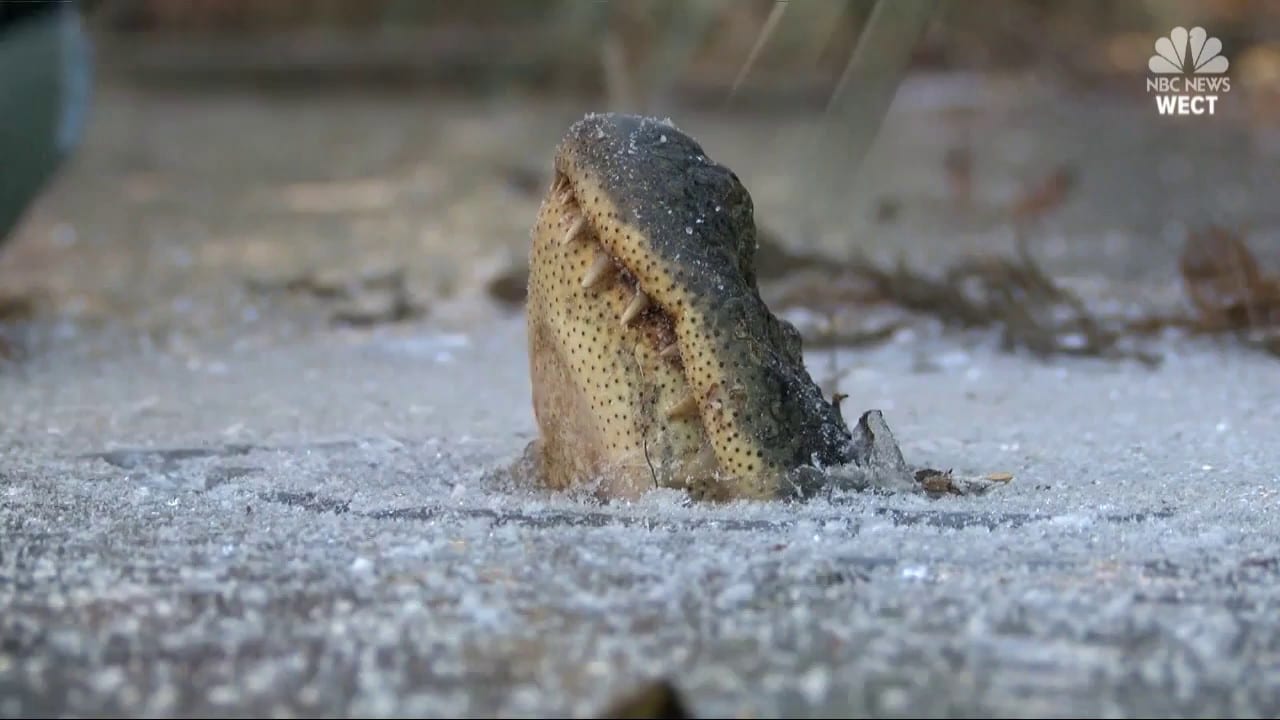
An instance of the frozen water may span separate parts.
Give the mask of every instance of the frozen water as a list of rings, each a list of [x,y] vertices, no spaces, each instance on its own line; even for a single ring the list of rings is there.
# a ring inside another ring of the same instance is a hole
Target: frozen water
[[[0,680],[6,713],[291,712],[460,715],[590,713],[614,692],[655,674],[674,678],[701,714],[1271,714],[1280,709],[1278,528],[1280,395],[1272,359],[1189,345],[1160,368],[1072,361],[1043,364],[977,347],[965,351],[981,376],[947,361],[925,374],[908,372],[922,338],[836,359],[841,389],[864,409],[895,400],[886,417],[910,461],[970,473],[1011,471],[1014,481],[976,497],[843,493],[804,504],[698,505],[671,491],[612,506],[536,491],[503,473],[533,434],[521,320],[511,318],[465,340],[420,328],[344,341],[298,341],[226,363],[237,371],[211,377],[170,357],[148,353],[78,374],[52,364],[0,382],[10,408],[2,435],[5,544],[0,551]],[[139,410],[137,386],[115,380],[127,374],[147,377],[152,401]],[[443,345],[458,358],[445,365],[428,360]],[[289,382],[301,365],[315,373],[306,383]]]
[[[654,675],[674,679],[698,716],[1063,716],[1280,715],[1280,372],[1274,359],[1170,334],[1162,366],[1002,355],[990,337],[912,328],[873,350],[807,355],[815,379],[846,394],[845,416],[880,408],[909,462],[970,475],[1009,472],[1014,480],[977,496],[837,492],[805,504],[695,505],[669,490],[611,506],[530,489],[503,471],[534,437],[522,317],[490,318],[472,298],[436,303],[422,322],[360,331],[331,330],[310,301],[246,293],[242,281],[263,271],[359,267],[386,252],[432,297],[459,291],[481,250],[524,248],[539,199],[516,199],[492,170],[522,161],[546,170],[557,139],[582,108],[537,108],[528,97],[459,106],[446,98],[301,98],[105,91],[84,155],[0,261],[0,283],[40,280],[65,295],[32,359],[0,373],[0,715],[210,715],[589,716],[616,693]],[[1013,194],[1016,180],[1069,160],[1085,182],[1037,238],[1058,239],[1055,275],[1086,275],[1141,296],[1170,287],[1184,230],[1219,215],[1222,193],[1243,191],[1258,204],[1242,217],[1263,260],[1275,257],[1276,145],[1260,148],[1224,123],[1169,124],[1142,107],[1119,109],[1097,97],[1069,106],[1038,92],[1002,118],[966,82],[958,96],[984,112],[974,132],[981,200]],[[933,201],[950,126],[919,107],[939,90],[915,86],[868,162],[876,192],[853,198],[837,233],[799,231],[804,169],[794,165],[811,120],[681,113],[681,123],[750,187],[761,223],[839,254],[857,237],[875,254],[909,250],[933,269],[962,251],[1007,251],[1005,231],[943,213]],[[378,175],[406,190],[387,212],[297,213],[259,201],[288,183]],[[1151,158],[1177,155],[1199,169],[1195,185],[1175,175],[1153,184]],[[904,208],[900,223],[872,224],[874,205],[889,195]]]

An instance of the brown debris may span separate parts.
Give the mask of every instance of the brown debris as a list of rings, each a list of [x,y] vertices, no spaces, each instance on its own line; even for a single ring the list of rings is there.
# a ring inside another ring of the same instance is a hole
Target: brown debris
[[[899,201],[891,197],[885,197],[880,199],[876,206],[875,217],[876,222],[880,224],[889,224],[897,221],[901,213],[901,206]]]
[[[1077,181],[1076,174],[1072,168],[1064,166],[1059,168],[1038,183],[1028,187],[1013,204],[1009,211],[1013,220],[1019,223],[1038,219],[1061,206],[1066,200]]]
[[[1251,250],[1238,233],[1219,226],[1210,226],[1199,231],[1191,231],[1179,261],[1183,287],[1192,309],[1190,314],[1154,315],[1129,321],[1124,328],[1135,335],[1155,334],[1174,327],[1193,335],[1231,335],[1243,344],[1280,358],[1280,276],[1264,274]]]
[[[757,226],[757,245],[755,253],[755,263],[758,279],[764,281],[778,279],[797,271],[816,269],[821,270],[832,267],[829,259],[817,255],[798,253],[789,250],[777,234],[765,227]]]
[[[0,295],[0,322],[8,323],[26,320],[35,315],[37,302],[31,295]]]
[[[1121,348],[1122,333],[1105,328],[1077,296],[1054,282],[1035,262],[1020,235],[1017,258],[976,257],[962,260],[937,278],[912,270],[902,263],[888,270],[862,257],[843,263],[819,255],[792,252],[772,233],[762,227],[757,252],[758,274],[762,281],[775,280],[799,271],[816,270],[826,275],[820,282],[803,282],[781,292],[778,307],[835,308],[888,302],[906,310],[931,314],[949,324],[968,328],[998,325],[1003,328],[1002,346],[1007,350],[1024,348],[1041,357],[1064,355],[1111,358],[1133,358],[1150,365],[1159,361],[1150,354]],[[871,345],[889,340],[906,323],[890,322],[874,327],[838,332],[826,329],[805,336],[807,347],[843,347]],[[522,265],[497,276],[487,285],[490,296],[511,306],[523,302],[528,270]]]
[[[953,146],[945,154],[943,164],[947,176],[948,184],[953,200],[962,207],[968,207],[972,201],[973,180],[972,175],[973,160],[971,148],[965,146]]]
[[[982,495],[997,487],[1006,485],[1013,480],[1013,474],[1006,472],[994,472],[983,475],[965,475],[957,476],[952,469],[942,470],[931,468],[922,468],[915,471],[914,478],[920,490],[934,500],[948,495],[967,496]]]
[[[502,304],[513,306],[522,305],[526,299],[528,287],[528,267],[524,263],[519,263],[495,275],[486,285],[486,290],[491,297]]]
[[[8,294],[0,296],[0,361],[16,361],[21,354],[18,344],[10,341],[4,335],[5,325],[18,323],[29,320],[37,314],[38,299],[33,295]]]
[[[1031,257],[1024,232],[1019,232],[1015,258],[971,257],[954,264],[938,278],[910,269],[900,262],[893,268],[882,268],[863,258],[845,263],[825,262],[835,280],[797,285],[782,296],[783,306],[821,308],[888,303],[909,311],[927,313],[949,324],[967,328],[996,325],[1003,329],[1002,344],[1006,351],[1022,347],[1041,357],[1056,355],[1135,359],[1152,366],[1160,360],[1152,354],[1123,347],[1124,341],[1176,328],[1198,335],[1231,333],[1248,345],[1280,357],[1280,275],[1265,275],[1246,243],[1235,232],[1215,226],[1191,233],[1179,264],[1183,285],[1194,312],[1107,321],[1092,314],[1078,296],[1053,281]],[[899,326],[891,325],[841,336],[824,330],[805,340],[816,345],[867,344],[891,337]],[[1047,208],[1049,192],[1036,192],[1037,203],[1024,203],[1024,208]],[[814,267],[823,264],[813,259],[809,262],[791,261],[790,265]],[[1062,187],[1060,179],[1044,186]]]
[[[1159,359],[1144,352],[1126,350],[1120,346],[1121,334],[1104,326],[1075,294],[1054,282],[1032,258],[1024,238],[1019,238],[1016,258],[976,257],[957,262],[938,279],[912,270],[900,261],[894,269],[884,269],[862,259],[845,265],[844,271],[874,288],[881,301],[890,302],[908,310],[928,313],[949,324],[967,328],[997,325],[1002,329],[1001,345],[1006,350],[1025,349],[1040,357],[1059,355],[1111,358],[1130,358],[1154,365]]]
[[[855,306],[890,304],[908,311],[929,314],[950,325],[968,328],[1000,326],[1003,346],[1005,350],[1025,349],[1042,358],[1057,355],[1137,360],[1148,365],[1159,364],[1157,355],[1124,347],[1125,342],[1175,327],[1196,334],[1236,333],[1248,345],[1280,357],[1280,276],[1265,276],[1247,245],[1237,234],[1218,226],[1192,233],[1179,263],[1184,287],[1195,312],[1191,315],[1156,315],[1110,322],[1094,315],[1079,297],[1050,278],[1030,254],[1023,225],[1019,223],[1015,258],[974,256],[960,260],[938,276],[930,276],[899,263],[887,268],[862,257],[843,262],[816,254],[791,251],[771,230],[760,227],[756,259],[761,282],[778,280],[806,270],[823,274],[819,281],[804,280],[778,290],[775,301],[780,308],[800,307],[830,312]],[[907,323],[903,321],[889,321],[870,327],[836,331],[828,327],[805,333],[806,348],[871,346],[888,340]],[[1011,212],[1017,218],[1030,221],[1062,203],[1074,181],[1072,172],[1062,168],[1023,196]],[[494,277],[486,286],[491,297],[512,307],[524,303],[528,269],[520,264]],[[1277,332],[1248,338],[1247,332],[1274,327]]]
[[[419,318],[426,313],[426,307],[411,294],[403,269],[392,269],[350,277],[341,274],[308,272],[280,280],[250,280],[247,284],[252,291],[268,293],[280,292],[311,297],[333,305],[329,320],[336,325],[366,326],[402,322]]]
[[[1179,262],[1184,289],[1193,309],[1193,315],[1144,318],[1129,325],[1133,333],[1151,333],[1174,327],[1199,335],[1229,333],[1247,345],[1280,358],[1280,276],[1264,274],[1251,250],[1238,234],[1219,226],[1211,226],[1189,235]]]
[[[502,168],[501,174],[506,185],[511,191],[522,197],[533,199],[537,198],[549,180],[541,169],[523,165],[510,165]]]
[[[598,716],[602,718],[644,718],[681,720],[694,717],[685,706],[678,690],[669,680],[655,680],[647,683],[610,703]]]
[[[424,309],[402,291],[373,295],[362,295],[335,309],[331,316],[332,323],[340,325],[365,326],[403,322],[415,319],[422,315]]]
[[[1263,275],[1253,254],[1239,235],[1219,226],[1212,226],[1201,231],[1191,233],[1180,258],[1179,265],[1186,293],[1196,312],[1196,319],[1203,330],[1243,330],[1280,324],[1280,277],[1268,277]]]
[[[847,348],[854,348],[875,346],[887,341],[907,325],[905,321],[899,321],[848,331],[833,331],[826,329],[813,333],[804,339],[806,349],[832,348],[836,347]]]
[[[955,489],[953,483],[953,475],[951,470],[942,471],[930,468],[926,468],[916,471],[915,476],[916,481],[926,493],[932,496],[937,496],[953,492]]]

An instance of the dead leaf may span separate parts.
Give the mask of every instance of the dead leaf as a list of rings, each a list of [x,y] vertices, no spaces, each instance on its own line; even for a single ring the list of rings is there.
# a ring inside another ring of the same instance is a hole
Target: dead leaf
[[[934,495],[946,494],[953,491],[952,474],[951,470],[943,471],[930,468],[919,469],[915,474],[915,478],[925,492]]]
[[[1197,314],[1197,318],[1205,330],[1246,329],[1280,323],[1280,279],[1263,275],[1253,254],[1239,235],[1219,226],[1212,226],[1201,231],[1191,233],[1180,258],[1179,264],[1185,291]]]
[[[1010,213],[1014,220],[1020,222],[1037,219],[1056,209],[1063,204],[1076,183],[1076,174],[1071,168],[1063,166],[1059,168],[1040,182],[1027,188],[1012,205]]]

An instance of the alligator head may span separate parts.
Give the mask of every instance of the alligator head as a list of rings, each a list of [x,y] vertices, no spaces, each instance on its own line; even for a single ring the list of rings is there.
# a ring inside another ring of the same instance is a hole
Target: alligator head
[[[532,233],[527,313],[533,404],[540,435],[530,447],[541,483],[559,489],[595,481],[604,496],[629,498],[655,486],[683,488],[700,498],[778,498],[815,488],[824,467],[867,463],[874,451],[886,450],[898,466],[902,459],[877,414],[850,431],[836,405],[825,399],[803,364],[799,332],[773,315],[759,295],[754,262],[756,231],[751,197],[734,172],[710,159],[699,144],[667,122],[625,115],[590,115],[572,126],[556,152],[553,179]]]

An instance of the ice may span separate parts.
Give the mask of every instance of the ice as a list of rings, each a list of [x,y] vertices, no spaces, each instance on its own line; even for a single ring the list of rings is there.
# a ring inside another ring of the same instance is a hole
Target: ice
[[[959,333],[923,322],[876,346],[833,355],[818,348],[805,352],[816,379],[847,395],[845,416],[879,407],[910,462],[963,474],[1010,473],[1014,479],[983,494],[934,498],[902,491],[836,492],[807,503],[694,504],[673,490],[606,505],[583,494],[546,494],[503,472],[534,436],[523,316],[456,318],[435,308],[425,321],[358,332],[284,330],[264,340],[280,308],[236,305],[230,339],[211,343],[179,327],[99,342],[92,328],[53,319],[52,350],[0,375],[0,715],[203,715],[594,716],[608,699],[651,676],[672,678],[699,716],[1277,715],[1280,709],[1275,653],[1280,644],[1280,415],[1275,359],[1189,336],[1177,338],[1161,367],[1001,353],[996,332]],[[1140,194],[1149,165],[1126,166],[1116,146],[1149,129],[1125,115],[1118,135],[1063,113],[1088,142],[1022,142],[1014,154],[1051,151],[1082,165],[1087,226],[1051,236],[1068,255],[1141,246],[1108,238],[1109,227],[1143,228],[1171,248],[1184,239],[1185,219],[1126,215],[1142,208],[1192,207],[1185,196],[1155,203]],[[247,141],[256,102],[198,124],[199,142],[178,133],[209,106],[183,96],[182,123],[151,122],[149,133],[121,133],[176,170],[203,170],[193,158],[236,145],[203,135],[232,132]],[[298,227],[209,204],[210,222],[303,252],[331,234],[365,253],[386,230],[376,218]],[[756,143],[733,148],[731,121],[702,118],[707,152],[740,171],[768,228],[798,228],[784,212],[804,195],[755,192],[778,169]],[[380,138],[385,123],[422,123],[422,112],[366,111],[352,97],[330,111],[270,113],[293,124],[334,123],[340,137]],[[441,227],[458,251],[483,242],[524,242],[533,212],[484,199],[491,228]],[[252,146],[280,145],[276,167],[249,177],[280,178],[302,161],[331,172],[333,155],[290,145],[291,131]],[[894,122],[917,155],[893,155],[892,169],[935,168],[928,132]],[[77,250],[104,233],[101,196],[85,210],[52,205],[82,232]],[[405,237],[414,270],[465,267],[467,258],[420,246],[415,230]],[[111,157],[134,157],[110,145],[67,182],[96,193]],[[951,226],[929,228],[924,220],[901,231],[947,250],[967,240]],[[223,291],[167,280],[184,294],[183,323]],[[454,208],[427,201],[397,223],[447,222]],[[1195,151],[1175,134],[1150,143],[1166,152]],[[1248,163],[1228,160],[1208,178],[1242,176]],[[149,207],[148,224],[162,225],[164,206],[205,207],[202,201]],[[469,155],[446,167],[460,175],[487,164]],[[887,249],[893,227],[865,233]],[[217,180],[198,173],[200,200]]]
[[[520,319],[511,319],[482,344],[457,343],[458,363],[414,365],[399,353],[369,352],[384,339],[328,347],[312,391],[286,383],[306,345],[258,354],[225,386],[207,386],[180,363],[133,368],[180,392],[102,438],[98,426],[63,417],[45,398],[75,392],[82,407],[111,407],[116,388],[96,381],[36,372],[28,383],[6,385],[20,422],[9,428],[4,513],[12,530],[0,571],[16,581],[0,590],[7,636],[58,661],[42,667],[41,686],[98,677],[56,707],[134,693],[138,707],[168,707],[195,692],[210,705],[269,709],[285,702],[372,712],[589,713],[622,679],[652,672],[673,676],[706,713],[729,712],[747,701],[762,714],[876,707],[925,712],[952,695],[973,708],[1006,709],[1027,689],[1069,695],[1082,712],[1116,707],[1229,709],[1237,696],[1267,705],[1274,681],[1250,669],[1280,630],[1270,619],[1279,600],[1274,512],[1276,393],[1268,360],[1206,348],[1156,372],[1125,365],[1086,371],[1087,361],[1037,365],[981,347],[965,350],[966,362],[987,371],[961,389],[943,372],[896,381],[890,422],[912,461],[970,472],[1011,471],[1014,481],[984,496],[931,499],[912,494],[852,493],[810,503],[696,504],[671,490],[612,506],[500,482],[492,471],[515,460],[532,430]],[[841,391],[863,398],[918,352],[914,338],[881,350],[881,373],[844,375]],[[54,417],[69,432],[42,445],[19,445],[24,419]],[[255,443],[243,451],[216,439],[233,411]],[[242,413],[243,402],[266,386],[288,412]],[[414,414],[403,403],[405,386],[458,414]],[[203,676],[174,670],[178,659],[213,641]],[[572,680],[584,666],[608,681],[592,692]],[[107,463],[68,450],[123,445]],[[31,599],[58,591],[69,599],[36,614]],[[60,628],[47,638],[17,630],[25,621]],[[106,651],[127,637],[129,662]],[[167,413],[179,401],[208,415]],[[1111,422],[1116,402],[1124,404],[1129,421]],[[221,468],[225,478],[210,488],[202,480]],[[1156,444],[1162,451],[1134,455],[1129,448]],[[1252,419],[1218,431],[1222,417]],[[20,670],[12,663],[0,673],[12,683]],[[359,384],[338,381],[359,366]]]

